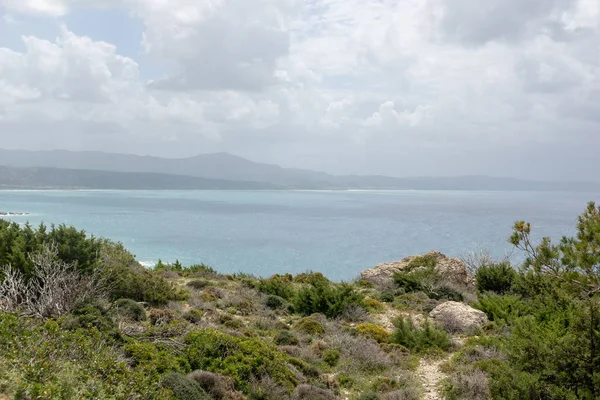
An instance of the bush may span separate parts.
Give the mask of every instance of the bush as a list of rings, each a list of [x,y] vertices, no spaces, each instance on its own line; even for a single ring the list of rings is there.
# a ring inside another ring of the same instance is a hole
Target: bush
[[[140,302],[145,302],[157,306],[164,305],[171,301],[185,300],[189,294],[176,287],[165,279],[157,272],[148,270],[137,263],[134,256],[126,250],[121,244],[117,244],[110,242],[106,242],[102,247],[101,256],[102,264],[102,268],[106,276],[107,282],[111,290],[111,299],[115,300],[123,298],[128,298]]]
[[[258,291],[266,294],[278,296],[284,299],[289,300],[294,296],[295,292],[292,285],[292,276],[288,274],[286,275],[275,275],[268,279],[261,279],[258,285]]]
[[[322,357],[324,362],[330,366],[333,367],[338,364],[341,355],[340,351],[336,349],[326,349],[323,353]]]
[[[291,400],[337,400],[338,398],[334,393],[328,390],[305,384],[297,386],[291,397]]]
[[[180,373],[170,373],[161,378],[161,384],[163,387],[172,391],[174,396],[179,400],[211,400],[210,398],[198,383],[192,379]]]
[[[297,380],[293,372],[289,370],[287,366],[290,361],[289,356],[277,350],[275,346],[257,338],[236,337],[211,329],[207,329],[193,332],[187,335],[186,340],[189,346],[186,351],[191,367],[216,373],[221,373],[232,378],[237,388],[245,392],[249,392],[251,380],[259,380],[265,374],[272,378],[277,384],[290,389],[297,385]]]
[[[151,324],[155,326],[166,325],[171,322],[174,318],[173,314],[170,310],[166,309],[153,309],[147,314]]]
[[[274,310],[279,309],[281,309],[285,307],[285,300],[282,298],[278,296],[274,295],[269,295],[265,301],[265,305],[269,308]]]
[[[281,331],[276,335],[274,339],[274,343],[278,345],[290,345],[292,346],[297,345],[300,343],[298,338],[296,337],[288,331],[286,330],[282,330],[284,331]]]
[[[178,371],[185,372],[186,368],[186,363],[176,357],[168,351],[158,349],[155,344],[133,341],[123,346],[124,353],[133,359],[136,365],[141,365],[146,364],[161,374],[172,371]]]
[[[410,261],[406,267],[406,271],[411,271],[419,268],[423,268],[429,270],[430,270],[436,267],[438,262],[436,258],[429,254],[424,255],[415,257]]]
[[[451,344],[450,339],[447,333],[436,327],[427,321],[424,324],[422,328],[417,328],[409,318],[399,318],[395,323],[396,329],[392,335],[392,342],[403,346],[411,350],[422,353],[434,350],[447,350]]]
[[[333,285],[325,281],[318,281],[313,285],[299,291],[294,301],[294,307],[297,312],[304,315],[310,315],[316,313],[321,313],[330,318],[341,316],[348,307],[361,304],[363,300],[363,296],[356,291],[352,286],[347,284]]]
[[[479,296],[475,307],[486,313],[487,317],[492,321],[502,321],[509,322],[513,321],[517,318],[530,314],[532,310],[528,304],[517,296],[511,295],[506,295],[502,296],[491,293],[487,293]]]
[[[154,399],[168,400],[172,398],[166,390],[160,388],[158,372],[146,365],[131,366],[123,360],[122,353],[115,349],[115,342],[94,328],[63,330],[56,322],[51,320],[45,323],[0,313],[0,390],[12,398],[28,398],[45,399],[64,398],[109,399],[146,398],[150,392]]]
[[[224,376],[206,371],[194,371],[187,376],[195,381],[215,400],[233,400],[237,399],[242,400],[243,396],[238,392],[235,391],[233,383],[230,379]]]
[[[203,320],[205,314],[202,310],[192,309],[183,314],[183,318],[189,322],[193,324],[197,324]]]
[[[191,289],[201,290],[208,286],[212,285],[213,284],[209,281],[201,279],[198,279],[190,281],[185,285],[188,287],[193,288]]]
[[[146,312],[143,306],[135,301],[130,299],[118,299],[113,305],[116,314],[130,319],[134,321],[143,321],[147,320]]]
[[[368,323],[363,323],[356,326],[356,330],[358,334],[367,337],[376,341],[379,343],[388,343],[390,338],[390,334],[382,327],[374,324]]]
[[[447,400],[479,399],[484,400],[491,399],[491,395],[486,374],[479,369],[473,369],[475,370],[461,371],[454,374],[444,382],[442,390]]]
[[[450,301],[463,302],[464,298],[463,294],[459,291],[449,286],[442,285],[442,286],[427,290],[426,293],[430,298],[437,300],[446,300]]]
[[[306,334],[316,336],[324,333],[325,329],[321,323],[313,317],[306,317],[299,320],[294,327],[297,330]]]
[[[378,301],[378,300],[370,298],[366,298],[363,302],[363,305],[366,310],[372,313],[381,313],[385,311],[385,305]]]
[[[482,265],[477,271],[476,276],[476,284],[478,291],[482,293],[489,291],[499,294],[503,294],[510,292],[517,277],[517,273],[508,262],[502,262],[502,263]]]
[[[110,337],[118,338],[119,334],[115,323],[100,304],[96,303],[87,303],[80,306],[73,310],[71,314],[63,319],[61,326],[65,329],[73,330],[79,328],[94,328]]]

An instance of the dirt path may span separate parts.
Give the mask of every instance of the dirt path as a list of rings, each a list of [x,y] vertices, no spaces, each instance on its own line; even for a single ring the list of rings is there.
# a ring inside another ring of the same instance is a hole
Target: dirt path
[[[424,395],[424,400],[443,400],[439,392],[439,384],[447,375],[440,370],[440,366],[451,359],[454,354],[451,354],[442,359],[422,359],[417,371],[417,374],[422,383],[425,392]]]

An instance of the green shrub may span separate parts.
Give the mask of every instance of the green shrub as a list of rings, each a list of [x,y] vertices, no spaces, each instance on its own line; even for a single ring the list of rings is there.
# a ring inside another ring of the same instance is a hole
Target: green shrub
[[[430,270],[436,267],[438,262],[436,258],[433,255],[427,254],[420,256],[414,257],[408,264],[405,269],[408,271],[411,271],[415,269],[422,268]]]
[[[288,331],[286,330],[278,332],[274,339],[274,343],[278,345],[297,345],[300,343],[298,338],[296,337]]]
[[[284,308],[286,303],[284,299],[278,296],[274,295],[268,295],[265,304],[268,308],[275,310]]]
[[[516,272],[508,262],[504,262],[502,263],[482,265],[477,271],[476,276],[476,284],[478,291],[482,293],[490,291],[500,294],[504,294],[511,291],[512,288],[517,276]]]
[[[164,263],[160,259],[155,266],[153,271],[160,272],[176,272],[181,275],[188,277],[193,276],[213,276],[217,275],[215,270],[210,267],[203,264],[197,264],[187,267],[183,266],[179,260],[177,260],[173,263]]]
[[[395,297],[394,291],[390,290],[385,290],[380,293],[379,298],[380,301],[386,303],[391,303],[394,301]]]
[[[155,344],[135,341],[131,341],[123,346],[123,350],[127,356],[132,358],[137,365],[146,364],[155,369],[160,374],[171,371],[175,371],[186,372],[186,362],[176,357],[170,352],[166,350],[159,350]]]
[[[475,307],[486,313],[487,317],[492,321],[503,321],[508,322],[513,321],[517,318],[531,313],[531,306],[517,296],[513,295],[505,295],[503,296],[491,293],[479,295],[478,301],[475,305]]]
[[[211,329],[192,332],[186,336],[188,347],[186,351],[191,367],[216,373],[221,373],[232,378],[237,388],[248,393],[251,380],[258,380],[265,374],[272,378],[277,384],[285,387],[290,390],[297,385],[297,380],[292,371],[288,369],[287,365],[290,361],[290,357],[279,351],[275,346],[257,338],[236,337]]]
[[[143,321],[147,320],[146,312],[143,306],[135,301],[130,299],[118,299],[113,305],[116,314],[130,319],[134,321]]]
[[[312,317],[304,317],[297,322],[294,327],[297,330],[303,333],[315,336],[321,334],[325,332],[325,328],[319,321]]]
[[[205,313],[203,311],[195,309],[192,309],[183,314],[183,318],[189,322],[195,324],[201,322],[204,317]]]
[[[180,373],[169,373],[161,378],[161,385],[165,388],[171,390],[176,399],[181,400],[211,400],[210,396],[206,393],[198,383],[192,379]]]
[[[167,391],[160,388],[159,376],[155,368],[147,364],[131,366],[123,360],[122,354],[115,346],[115,342],[103,333],[94,328],[64,330],[54,321],[41,322],[0,313],[0,390],[12,398],[18,393],[21,398],[50,399],[59,398],[113,399],[146,398],[150,392],[154,399],[168,400],[172,398]]]
[[[61,326],[65,329],[90,328],[94,328],[108,336],[115,337],[119,336],[116,324],[110,317],[102,306],[96,303],[86,303],[88,304],[83,304],[73,310],[70,315],[63,318]]]
[[[185,285],[188,287],[198,290],[204,289],[206,287],[211,285],[213,284],[209,281],[201,279],[196,279],[191,281],[190,281]]]
[[[157,306],[164,305],[169,301],[173,301],[184,300],[188,297],[188,293],[178,288],[168,281],[157,272],[148,270],[137,263],[134,256],[130,253],[120,244],[108,242],[103,244],[101,256],[103,269],[105,272],[108,284],[111,289],[111,299],[115,300],[123,298],[127,298],[140,302],[145,302]]]
[[[449,286],[442,285],[442,286],[427,290],[426,293],[430,298],[437,300],[446,300],[450,301],[463,302],[464,298],[463,294],[457,290]]]
[[[322,356],[324,362],[328,364],[329,366],[334,367],[339,361],[341,354],[339,350],[335,349],[325,349]]]
[[[366,298],[365,300],[364,298],[362,305],[368,312],[375,313],[380,313],[385,312],[386,309],[384,304],[375,299],[370,298]]]
[[[294,296],[295,292],[292,283],[292,277],[289,273],[285,275],[275,275],[268,279],[261,279],[258,285],[258,291],[266,294],[278,296],[284,299],[289,300]]]
[[[334,285],[324,281],[319,281],[309,287],[300,290],[294,300],[294,305],[295,311],[303,315],[310,315],[316,313],[321,313],[330,318],[340,317],[350,306],[359,305],[363,302],[363,296],[359,293],[349,284]]]
[[[305,272],[307,273],[302,273],[293,278],[294,282],[305,284],[314,285],[321,283],[331,283],[322,273],[318,272]]]
[[[428,352],[432,350],[439,350],[446,351],[451,345],[450,339],[447,333],[426,321],[421,328],[417,328],[409,318],[399,318],[395,323],[396,329],[392,335],[392,342],[403,346],[411,350],[422,353]]]
[[[383,327],[370,323],[363,323],[356,326],[356,331],[359,335],[367,337],[376,341],[379,343],[388,343],[390,339],[390,334]]]

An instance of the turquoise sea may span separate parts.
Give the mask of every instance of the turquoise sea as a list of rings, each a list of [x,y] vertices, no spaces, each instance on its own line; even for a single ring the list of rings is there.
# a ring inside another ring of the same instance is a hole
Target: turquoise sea
[[[336,280],[349,280],[373,265],[436,249],[454,257],[483,246],[499,257],[512,250],[507,241],[513,222],[522,219],[532,222],[536,237],[550,236],[558,239],[561,235],[574,233],[576,218],[590,200],[600,200],[600,194],[543,192],[444,191],[0,191],[0,211],[28,212],[29,216],[9,217],[16,222],[68,224],[76,226],[94,235],[107,237],[124,243],[144,265],[152,265],[156,260],[171,261],[178,259],[185,264],[204,262],[223,272],[245,272],[263,276],[284,272],[297,273],[315,269]],[[513,254],[513,258],[518,262],[522,255]]]

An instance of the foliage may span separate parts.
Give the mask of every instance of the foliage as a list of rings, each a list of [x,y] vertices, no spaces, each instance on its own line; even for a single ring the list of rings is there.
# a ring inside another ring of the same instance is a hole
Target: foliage
[[[313,284],[300,290],[294,300],[294,307],[297,312],[303,315],[310,315],[314,313],[321,313],[325,315],[329,318],[334,318],[342,315],[347,308],[354,305],[360,305],[363,300],[363,296],[354,289],[351,285],[347,284],[334,285],[320,279]]]
[[[239,392],[235,392],[233,382],[228,378],[224,376],[206,371],[197,370],[189,374],[187,376],[195,381],[215,400],[228,400],[243,399],[242,395]]]
[[[368,298],[364,299],[362,304],[364,308],[368,311],[372,313],[381,313],[385,311],[385,305],[378,301],[378,300],[371,298]]]
[[[161,385],[165,388],[171,390],[176,399],[181,400],[211,400],[210,397],[196,381],[180,373],[173,372],[166,375],[161,379]]]
[[[285,305],[285,300],[282,298],[278,296],[274,295],[269,295],[265,301],[265,305],[269,308],[274,310],[278,309],[282,309]]]
[[[87,235],[85,231],[81,231],[65,225],[51,225],[50,228],[41,223],[36,230],[28,223],[22,226],[16,223],[0,220],[0,265],[9,265],[24,274],[25,279],[29,279],[33,270],[33,263],[28,255],[40,251],[44,245],[57,245],[58,259],[67,264],[75,264],[77,270],[85,274],[94,272],[99,260],[98,255],[105,241]]]
[[[285,330],[278,332],[274,339],[274,343],[278,345],[297,345],[300,343],[298,338],[293,335],[293,334],[286,330]]]
[[[110,242],[105,242],[103,246],[101,255],[103,270],[107,277],[108,284],[111,288],[111,299],[116,300],[122,298],[128,298],[140,302],[146,302],[153,305],[163,305],[170,301],[185,300],[188,294],[176,287],[161,276],[158,272],[148,270],[139,265],[132,254],[125,250],[122,245]]]
[[[160,388],[158,375],[154,369],[145,366],[131,367],[124,362],[119,352],[110,345],[110,340],[95,328],[67,330],[61,329],[60,325],[51,320],[44,323],[7,314],[0,314],[0,391],[12,395],[19,393],[20,398],[54,398],[69,399],[92,398],[110,398],[119,399],[136,398],[145,399],[151,392],[154,399],[170,399],[169,393]]]
[[[267,375],[279,385],[286,387],[290,390],[297,385],[297,379],[291,370],[287,366],[290,360],[286,354],[278,351],[276,347],[258,338],[235,337],[212,329],[208,329],[192,332],[186,336],[188,347],[186,351],[192,369],[200,369],[212,372],[225,374],[233,379],[237,388],[245,392],[249,390],[249,382],[254,379],[260,379],[263,375]]]
[[[295,293],[294,289],[292,285],[292,277],[289,273],[285,275],[275,275],[267,279],[261,279],[258,285],[258,291],[262,293],[277,296],[287,300],[291,300]]]
[[[189,266],[184,266],[178,259],[173,263],[164,263],[160,259],[155,266],[153,271],[160,272],[176,272],[181,275],[187,277],[196,276],[194,277],[207,276],[212,276],[216,275],[216,271],[212,268],[204,264],[196,264]]]
[[[391,340],[394,343],[399,344],[411,350],[421,353],[428,352],[434,350],[448,350],[451,344],[450,339],[447,333],[426,321],[421,328],[416,327],[412,321],[408,318],[400,318],[395,321],[396,329],[392,335]]]
[[[330,366],[333,367],[337,364],[340,358],[341,354],[339,350],[335,349],[327,349],[323,351],[322,357],[324,362]]]
[[[356,326],[356,330],[358,334],[367,337],[376,341],[379,343],[385,343],[389,342],[390,338],[390,334],[383,327],[370,323],[363,323]]]
[[[198,290],[204,289],[206,287],[211,285],[211,282],[203,279],[197,279],[190,281],[185,285],[188,287]]]
[[[297,322],[294,327],[297,330],[306,334],[312,335],[314,336],[319,335],[325,332],[325,328],[318,320],[313,317],[304,317]]]
[[[360,394],[356,399],[357,400],[380,400],[381,398],[379,394],[375,392],[369,391],[368,391]]]
[[[478,268],[475,276],[476,280],[476,285],[479,292],[485,292],[490,291],[499,294],[504,294],[511,291],[512,288],[517,276],[516,272],[508,262],[502,262],[500,263],[495,263],[485,264]]]
[[[113,307],[114,311],[117,315],[125,317],[130,319],[134,321],[143,321],[147,320],[146,312],[143,306],[137,302],[133,300],[129,299],[120,299],[113,303]]]
[[[171,371],[179,371],[184,372],[190,368],[184,360],[176,357],[173,353],[168,350],[160,350],[155,344],[135,341],[131,341],[122,347],[127,356],[132,358],[136,365],[147,365],[150,367],[155,368],[158,373],[162,374]]]

